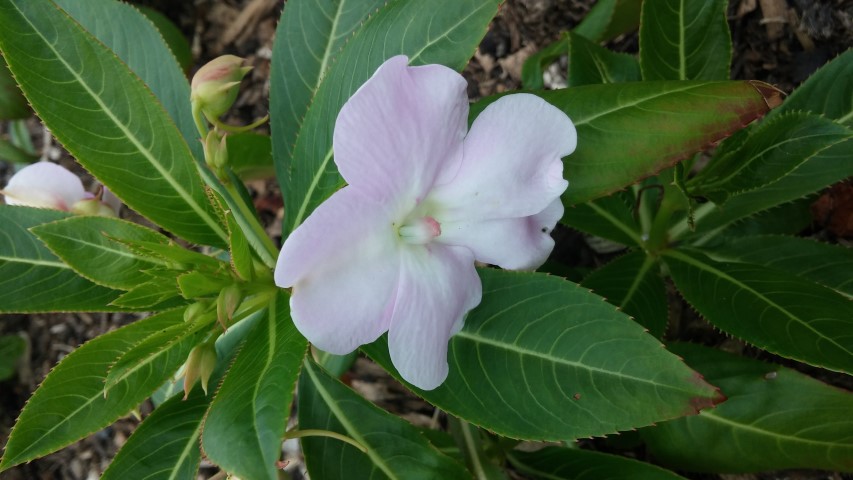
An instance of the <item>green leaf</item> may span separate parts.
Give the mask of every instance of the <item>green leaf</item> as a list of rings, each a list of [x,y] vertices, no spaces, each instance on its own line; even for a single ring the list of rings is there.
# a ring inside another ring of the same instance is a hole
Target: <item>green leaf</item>
[[[229,232],[229,248],[232,268],[237,275],[242,279],[247,281],[252,280],[254,273],[254,264],[251,249],[243,231],[238,224],[233,214],[229,211],[226,215]]]
[[[196,159],[203,159],[202,145],[192,115],[190,100],[190,87],[184,70],[180,66],[154,21],[136,6],[113,0],[55,0],[69,15],[118,56],[152,91],[177,126]]]
[[[613,52],[601,46],[574,32],[566,32],[558,41],[547,46],[526,60],[522,70],[522,77],[525,88],[530,89],[543,89],[542,71],[564,54],[568,54],[567,86],[571,87],[590,84],[617,83],[631,81],[639,81],[641,77],[639,65],[635,57],[625,54]]]
[[[795,112],[790,114],[777,116],[754,129],[738,148],[712,160],[710,164],[688,183],[688,187],[693,193],[707,197],[719,204],[728,198],[743,192],[760,188],[775,182],[824,150],[853,137],[853,131],[838,123],[813,114]]]
[[[639,325],[587,290],[561,279],[540,274],[485,269],[479,271],[483,282],[483,301],[467,317],[464,328],[451,339],[448,355],[450,373],[443,385],[434,390],[424,391],[409,387],[432,404],[462,419],[501,435],[519,439],[557,440],[602,435],[696,412],[717,402],[717,391],[667,351]],[[392,367],[384,338],[362,349],[396,377],[401,378]]]
[[[302,437],[302,445],[309,471],[312,477],[327,480],[361,478],[418,479],[467,479],[472,477],[460,464],[440,453],[411,424],[380,409],[325,373],[320,367],[306,359],[299,384],[299,430],[318,429],[335,432],[349,437],[367,449],[367,453],[363,453],[351,445],[336,439],[314,436]]]
[[[97,285],[81,277],[52,253],[29,231],[31,227],[67,218],[67,213],[57,211],[17,206],[0,205],[0,223],[3,227],[0,237],[0,313],[20,312],[81,311],[116,311],[108,305],[119,296],[121,292]]]
[[[283,228],[285,234],[292,231],[324,200],[344,184],[332,159],[332,135],[337,114],[347,99],[371,76],[381,63],[397,54],[408,54],[411,65],[442,64],[460,70],[466,65],[471,53],[484,35],[488,24],[497,11],[499,0],[444,0],[428,2],[399,0],[387,2],[370,16],[352,35],[343,47],[337,61],[330,66],[306,114],[291,157],[299,159],[299,163],[281,160],[280,146],[274,146],[279,178],[284,195],[285,217]],[[428,22],[420,21],[428,17]]]
[[[616,480],[678,480],[684,478],[659,467],[620,456],[573,448],[565,448],[550,446],[534,452],[513,451],[508,454],[509,463],[520,473],[533,479],[552,480],[597,480],[601,479]]]
[[[853,472],[853,422],[850,417],[853,406],[853,394],[833,387],[787,368],[733,355],[697,345],[677,344],[670,347],[712,382],[720,386],[729,399],[713,410],[704,410],[698,416],[670,421],[641,431],[650,451],[656,459],[673,467],[690,471],[735,473],[798,468],[815,468],[836,471]]]
[[[349,370],[355,362],[358,357],[358,349],[346,355],[337,355],[326,352],[313,347],[313,357],[322,368],[333,377],[338,378]]]
[[[0,54],[0,120],[7,120],[25,118],[31,115],[26,99],[18,87],[8,68],[4,57]]]
[[[133,209],[174,233],[194,242],[224,247],[226,236],[206,196],[190,150],[172,121],[144,84],[109,50],[86,32],[70,17],[47,0],[4,0],[0,5],[0,47],[35,110],[56,136],[82,165]]]
[[[570,185],[563,197],[566,206],[582,203],[613,192],[654,174],[703,149],[769,111],[768,101],[774,101],[780,93],[768,85],[758,82],[683,82],[636,82],[601,85],[589,85],[562,90],[533,92],[569,115],[576,127],[579,140],[576,151],[564,159],[564,174]],[[490,97],[472,105],[469,118],[473,118],[498,97]]]
[[[0,471],[55,451],[107,426],[136,407],[156,389],[168,376],[153,368],[141,375],[134,376],[113,389],[110,395],[104,397],[104,382],[109,368],[118,357],[132,348],[138,340],[176,324],[183,323],[183,311],[179,309],[166,312],[140,320],[134,323],[91,340],[68,355],[53,369],[26,404],[9,438],[0,467]]]
[[[222,289],[231,285],[234,283],[233,278],[221,275],[210,275],[196,271],[192,271],[183,274],[177,277],[177,282],[182,295],[188,299],[213,296],[217,296]]]
[[[806,111],[822,115],[849,127],[853,127],[853,84],[849,80],[853,75],[853,49],[849,49],[822,67],[793,92],[777,110],[768,115],[768,119],[789,111]]]
[[[792,202],[783,204],[734,223],[720,230],[716,240],[713,236],[708,240],[713,244],[724,243],[728,240],[747,236],[767,234],[786,235],[796,235],[802,232],[812,224],[813,220],[811,209],[812,200],[808,198],[803,198]]]
[[[151,374],[152,369],[156,369],[156,374],[168,378],[186,361],[191,350],[203,335],[202,330],[213,322],[215,317],[211,314],[192,321],[174,325],[157,332],[143,339],[131,349],[121,355],[110,368],[104,383],[104,394],[108,397],[116,386],[125,383],[128,379]]]
[[[714,248],[708,253],[716,260],[750,263],[775,268],[810,280],[853,297],[853,249],[823,243],[810,239],[776,235],[759,235],[734,239]]]
[[[186,401],[177,396],[173,397],[154,410],[139,426],[121,448],[102,476],[101,480],[121,480],[129,478],[162,478],[172,480],[195,480],[201,459],[199,440],[203,419],[208,407],[209,402],[200,389],[192,393]]]
[[[181,68],[183,72],[189,72],[192,65],[193,59],[191,48],[187,39],[179,28],[170,20],[164,15],[158,11],[141,5],[134,6],[152,22],[162,36]]]
[[[270,136],[248,132],[226,136],[229,164],[233,171],[243,180],[263,179],[270,178],[275,175],[272,156],[272,148]]]
[[[498,462],[504,459],[490,458],[489,453],[497,453],[488,451],[490,446],[487,442],[487,434],[482,430],[449,414],[447,418],[448,428],[465,464],[477,480],[506,480],[510,478],[507,472],[499,466]]]
[[[130,241],[139,240],[168,244],[168,238],[151,229],[126,221],[114,218],[86,216],[78,216],[34,227],[30,230],[68,265],[84,277],[98,284],[117,289],[129,290],[151,279],[141,271],[153,268],[167,268],[166,262],[139,255],[126,246],[111,238],[119,238]]]
[[[306,341],[297,331],[290,318],[287,295],[281,290],[269,305],[268,313],[254,327],[216,394],[206,418],[202,440],[203,449],[209,458],[228,472],[241,478],[262,479],[276,479],[276,462],[279,458],[282,439],[285,431],[294,389],[302,360],[306,351]]]
[[[587,38],[592,42],[599,43],[611,40],[620,35],[637,29],[640,23],[641,5],[643,0],[599,0],[587,14],[583,21],[572,31]]]
[[[728,0],[709,0],[700,2],[679,0],[643,1],[640,34],[640,64],[644,80],[728,80],[732,53],[732,44],[726,16]]]
[[[627,192],[617,192],[617,193],[588,202],[578,204],[566,210],[561,222],[578,230],[614,241],[623,245],[640,246],[644,244],[640,227],[632,212],[631,197]]]
[[[155,95],[174,122],[190,149],[205,183],[219,195],[234,215],[260,259],[272,269],[275,265],[275,249],[268,237],[251,217],[256,214],[234,198],[228,190],[201,160],[203,156],[202,145],[191,113],[190,88],[184,73],[179,66],[162,37],[150,20],[133,7],[114,0],[61,0],[64,8],[99,40],[115,52],[128,67],[142,79]],[[225,248],[224,229],[219,242],[214,245]],[[146,48],[137,48],[141,43]]]
[[[849,177],[853,172],[849,159],[853,156],[853,140],[848,140],[830,147],[813,156],[790,173],[777,181],[759,189],[752,190],[731,198],[723,205],[718,207],[709,203],[697,209],[696,231],[702,237],[712,236],[738,220],[763,212],[781,204],[797,200],[814,193],[827,186]]]
[[[558,60],[563,54],[567,53],[569,39],[566,31],[558,40],[544,47],[529,57],[524,62],[521,75],[522,83],[525,89],[544,89],[543,75],[543,71],[551,64]]]
[[[153,311],[179,306],[186,303],[183,299],[179,297],[180,293],[177,288],[177,283],[173,280],[168,282],[160,280],[148,281],[139,285],[124,293],[111,303],[110,305],[125,309],[139,309]]]
[[[227,264],[213,257],[182,247],[173,241],[163,242],[161,238],[156,241],[149,241],[142,239],[134,239],[113,237],[112,239],[127,246],[130,250],[143,257],[150,258],[152,262],[164,261],[170,264],[172,268],[190,270],[196,270],[211,273],[227,272],[229,268]],[[163,272],[160,270],[149,270],[145,273]]]
[[[595,43],[576,33],[568,32],[568,69],[567,82],[569,87],[593,84],[601,84],[637,81],[641,80],[640,68],[636,58],[630,55],[613,52]]]
[[[12,163],[33,163],[39,159],[38,155],[31,154],[7,140],[0,138],[0,161],[4,161]]]
[[[273,148],[279,180],[285,192],[286,176],[294,162],[293,151],[303,125],[306,114],[313,104],[321,82],[343,47],[371,14],[384,4],[385,0],[292,0],[287,3],[276,30],[270,74],[270,126],[274,142]]]
[[[20,358],[24,353],[28,344],[25,339],[17,335],[2,335],[0,338],[0,381],[6,380],[14,375],[17,370],[17,365]]]
[[[676,286],[686,300],[710,322],[721,329],[769,352],[821,367],[849,373],[853,371],[853,302],[831,289],[775,269],[742,263],[717,263],[698,253],[671,250],[664,253],[664,259]]]
[[[580,286],[589,288],[595,293],[603,297],[648,329],[650,333],[656,337],[661,338],[666,330],[669,310],[666,288],[660,275],[658,262],[641,250],[627,254],[609,263],[591,274],[584,279]]]

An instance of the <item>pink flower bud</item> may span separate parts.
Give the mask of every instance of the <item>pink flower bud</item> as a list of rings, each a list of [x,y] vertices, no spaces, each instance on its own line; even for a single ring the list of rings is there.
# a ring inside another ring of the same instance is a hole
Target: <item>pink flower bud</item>
[[[191,83],[191,100],[195,108],[199,109],[209,118],[218,118],[232,106],[237,96],[240,82],[252,67],[241,67],[244,59],[231,55],[224,55],[213,60],[200,68],[194,76]]]

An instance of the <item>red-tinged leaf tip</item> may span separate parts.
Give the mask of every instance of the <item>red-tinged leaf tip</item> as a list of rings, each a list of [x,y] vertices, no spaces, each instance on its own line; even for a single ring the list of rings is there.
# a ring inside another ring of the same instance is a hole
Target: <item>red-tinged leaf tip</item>
[[[747,81],[763,98],[769,109],[777,108],[783,102],[784,92],[776,87],[767,83],[755,80]]]
[[[716,387],[708,383],[700,373],[694,371],[690,378],[690,382],[703,389],[709,388],[713,389],[713,396],[709,397],[705,396],[694,396],[689,399],[689,406],[684,415],[693,415],[698,414],[702,409],[712,408],[721,403],[727,400],[727,397]]]

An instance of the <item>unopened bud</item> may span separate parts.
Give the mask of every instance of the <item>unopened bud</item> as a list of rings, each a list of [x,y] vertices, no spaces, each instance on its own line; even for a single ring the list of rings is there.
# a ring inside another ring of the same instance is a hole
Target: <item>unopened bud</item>
[[[232,284],[221,290],[217,300],[217,317],[219,322],[222,326],[223,330],[226,330],[228,325],[232,319],[234,313],[242,300],[242,293],[238,285]]]
[[[217,131],[211,129],[203,143],[206,163],[215,171],[221,171],[228,163],[228,155],[226,138],[227,134],[220,137]]]
[[[187,399],[195,383],[200,380],[206,396],[208,392],[208,382],[215,367],[217,360],[214,342],[198,344],[192,349],[187,359],[184,380],[184,399]]]
[[[250,71],[252,67],[242,67],[244,59],[231,55],[224,55],[213,60],[199,69],[194,76],[191,83],[191,100],[195,107],[202,111],[208,118],[218,118],[230,108],[236,99],[239,89],[239,85],[244,76]]]
[[[194,321],[204,314],[209,309],[209,304],[205,302],[196,302],[187,307],[184,313],[184,321],[188,323]]]

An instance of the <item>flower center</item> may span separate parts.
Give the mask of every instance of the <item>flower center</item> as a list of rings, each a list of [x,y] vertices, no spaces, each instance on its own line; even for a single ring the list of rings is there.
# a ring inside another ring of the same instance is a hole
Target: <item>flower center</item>
[[[434,218],[427,216],[411,220],[397,230],[401,239],[407,243],[412,244],[420,245],[428,243],[441,234],[441,226]]]

